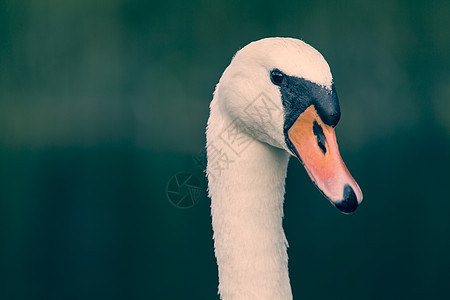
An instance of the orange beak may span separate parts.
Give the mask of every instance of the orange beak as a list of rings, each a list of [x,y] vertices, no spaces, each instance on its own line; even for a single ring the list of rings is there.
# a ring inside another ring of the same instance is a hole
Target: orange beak
[[[349,172],[340,155],[338,147],[334,128],[325,124],[321,119],[313,105],[311,105],[301,114],[288,131],[288,136],[292,145],[297,153],[295,153],[303,164],[310,177],[317,187],[332,204],[345,213],[350,213],[357,209],[363,198],[362,193],[358,185]]]

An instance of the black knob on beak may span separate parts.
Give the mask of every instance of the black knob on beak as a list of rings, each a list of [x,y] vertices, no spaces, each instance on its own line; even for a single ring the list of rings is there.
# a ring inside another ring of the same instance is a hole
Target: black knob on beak
[[[324,123],[332,127],[335,127],[339,121],[341,115],[339,103],[336,90],[333,83],[330,91],[325,88],[318,89],[314,90],[313,94],[314,94],[315,107],[319,115]]]

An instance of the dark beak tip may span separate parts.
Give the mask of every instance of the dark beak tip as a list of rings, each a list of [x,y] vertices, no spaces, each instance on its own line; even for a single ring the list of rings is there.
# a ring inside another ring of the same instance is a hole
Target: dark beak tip
[[[335,205],[342,213],[346,214],[350,214],[354,212],[357,208],[358,206],[357,202],[355,203],[351,203],[344,200],[340,202],[335,204]]]
[[[358,205],[357,197],[356,196],[351,186],[347,184],[344,186],[343,200],[334,204],[342,213],[349,214],[353,212],[357,209]]]

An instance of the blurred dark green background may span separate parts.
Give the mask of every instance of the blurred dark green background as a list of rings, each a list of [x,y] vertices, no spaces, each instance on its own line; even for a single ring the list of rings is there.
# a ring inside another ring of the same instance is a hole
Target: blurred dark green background
[[[326,201],[314,187],[297,161],[291,161],[288,175],[284,225],[289,244],[291,285],[295,299],[450,299],[450,1],[234,1],[44,0],[26,1],[0,0],[0,299],[217,299],[217,269],[214,257],[209,202],[204,192],[196,207],[182,210],[170,204],[166,196],[166,184],[173,175],[181,171],[193,172],[206,185],[201,169],[195,166],[194,159],[205,145],[204,130],[215,85],[236,50],[254,40],[269,36],[287,36],[301,38],[319,50],[330,63],[341,102],[342,118],[337,130],[342,156],[364,192],[365,200],[355,215],[343,216]]]

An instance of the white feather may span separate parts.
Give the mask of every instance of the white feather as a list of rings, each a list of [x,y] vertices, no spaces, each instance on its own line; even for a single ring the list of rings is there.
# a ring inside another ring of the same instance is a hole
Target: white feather
[[[276,68],[287,74],[304,78],[330,89],[332,82],[332,78],[329,67],[322,55],[313,48],[302,41],[290,38],[268,38],[251,43],[239,51],[224,72],[217,86],[211,103],[207,131],[207,149],[208,163],[207,170],[216,256],[219,268],[219,292],[222,299],[292,299],[288,273],[287,243],[282,226],[285,176],[290,153],[284,141],[283,128],[283,110],[280,91],[270,80],[270,71]],[[268,106],[269,110],[260,114]]]

